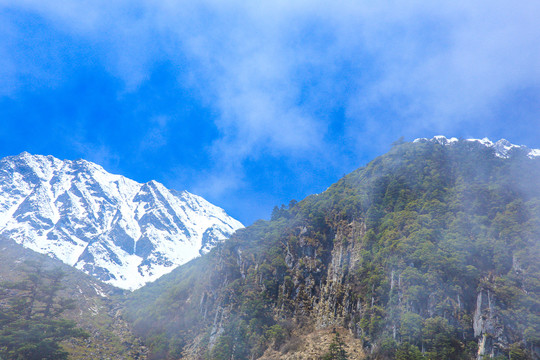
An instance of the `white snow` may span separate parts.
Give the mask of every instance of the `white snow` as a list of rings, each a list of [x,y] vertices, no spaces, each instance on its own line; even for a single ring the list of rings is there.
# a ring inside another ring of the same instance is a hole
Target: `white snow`
[[[35,251],[47,254],[120,288],[134,290],[154,280],[207,251],[218,242],[224,240],[243,225],[226,214],[224,210],[211,204],[202,198],[185,191],[177,193],[154,181],[142,184],[118,175],[109,174],[100,166],[84,160],[63,161],[50,156],[33,155],[23,153],[17,156],[7,157],[0,160],[0,233]],[[203,243],[205,232],[214,236],[210,243]]]
[[[531,149],[528,155],[529,158],[533,158],[540,157],[540,149]]]
[[[489,139],[485,137],[481,139],[466,139],[463,141],[470,142],[475,142],[480,144],[489,148],[493,148],[495,156],[502,158],[509,158],[510,152],[515,149],[519,149],[524,150],[529,158],[533,158],[540,157],[540,149],[530,149],[523,145],[515,145],[504,139],[502,139],[494,143]],[[436,142],[442,145],[451,145],[460,141],[457,138],[453,137],[449,139],[441,135],[437,135],[430,139],[426,138],[419,138],[414,140],[413,143],[424,142]]]

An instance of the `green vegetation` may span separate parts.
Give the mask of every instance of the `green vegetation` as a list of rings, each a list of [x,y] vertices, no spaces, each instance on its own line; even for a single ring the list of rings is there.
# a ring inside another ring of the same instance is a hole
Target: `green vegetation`
[[[334,338],[330,344],[328,352],[320,359],[323,360],[348,360],[348,356],[345,348],[345,344],[339,335],[339,333],[334,330]]]
[[[60,345],[61,341],[72,338],[85,338],[89,335],[76,327],[74,322],[59,318],[62,313],[73,306],[73,301],[58,297],[57,293],[61,288],[61,281],[64,274],[59,268],[45,269],[42,263],[26,262],[24,270],[27,278],[18,282],[3,282],[0,286],[0,358],[16,360],[20,359],[29,360],[33,359],[40,360],[59,360],[68,358],[68,354]]]
[[[158,359],[190,353],[206,359],[244,359],[259,357],[269,346],[277,349],[288,340],[292,330],[329,318],[361,337],[367,349],[375,349],[370,357],[380,359],[473,359],[478,351],[478,341],[485,335],[494,355],[532,357],[532,350],[540,345],[540,243],[540,163],[518,154],[507,160],[495,157],[488,148],[470,142],[460,142],[450,146],[428,143],[396,143],[391,151],[343,178],[323,193],[273,209],[271,222],[261,221],[236,233],[230,241],[156,282],[134,293],[129,302],[128,317],[135,322],[137,331],[152,346],[151,358]]]
[[[68,358],[73,360],[102,359],[129,360],[144,359],[145,349],[131,331],[130,325],[120,318],[119,310],[123,299],[123,291],[100,282],[90,276],[45,255],[37,253],[23,247],[8,239],[0,238],[0,308],[1,320],[11,325],[0,325],[0,334],[8,336],[7,332],[16,329],[19,325],[19,330],[12,332],[12,339],[28,346],[39,343],[39,336],[55,336],[54,346],[61,344],[54,358],[62,358],[60,352],[68,352]],[[37,289],[31,318],[25,325],[24,316],[27,312],[18,313],[12,306],[17,303],[25,305],[32,291],[25,290],[33,287]],[[59,330],[66,329],[81,332],[75,328],[82,328],[90,337],[66,337]],[[49,313],[53,321],[49,324],[47,319],[43,317],[43,313]],[[5,357],[4,348],[0,352],[0,358],[6,360],[14,357]],[[44,333],[32,335],[38,329]],[[47,303],[51,304],[47,310]],[[57,342],[61,338],[65,339]]]

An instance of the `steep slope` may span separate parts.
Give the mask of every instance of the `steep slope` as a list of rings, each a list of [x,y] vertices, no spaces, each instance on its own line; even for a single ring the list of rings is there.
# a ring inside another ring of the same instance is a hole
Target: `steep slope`
[[[437,138],[395,145],[391,151],[345,177],[322,193],[274,211],[271,222],[261,221],[238,232],[227,242],[151,284],[131,294],[127,316],[150,346],[152,359],[185,357],[194,359],[309,358],[324,355],[309,353],[311,332],[337,329],[360,341],[368,359],[480,359],[484,356],[518,359],[538,358],[540,351],[540,163],[533,150],[505,145],[504,153],[490,142]]]
[[[0,160],[0,234],[15,241],[32,250],[49,255],[96,277],[105,282],[124,289],[135,289],[209,250],[243,226],[222,210],[200,197],[184,191],[180,193],[170,191],[158,182],[153,181],[141,184],[121,176],[109,174],[100,166],[84,160],[62,161],[51,156],[22,154]]]
[[[103,283],[59,261],[25,248],[8,239],[0,238],[0,319],[4,320],[6,311],[10,300],[16,300],[21,304],[20,287],[6,287],[7,283],[19,282],[29,278],[35,279],[44,286],[50,285],[45,283],[43,273],[52,270],[56,271],[60,270],[64,275],[58,285],[58,295],[66,305],[73,302],[73,307],[60,315],[64,318],[73,321],[90,336],[86,339],[72,339],[62,343],[63,348],[69,353],[69,359],[92,360],[96,359],[141,360],[146,359],[146,349],[133,334],[129,324],[120,317],[120,305],[124,297],[124,291]],[[39,269],[39,274],[31,270]],[[37,300],[33,307],[38,307]]]

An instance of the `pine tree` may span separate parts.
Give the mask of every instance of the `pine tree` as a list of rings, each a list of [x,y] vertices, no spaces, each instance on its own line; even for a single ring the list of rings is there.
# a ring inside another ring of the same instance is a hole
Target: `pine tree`
[[[322,360],[348,360],[348,355],[345,349],[345,344],[339,335],[339,333],[335,329],[333,330],[334,336],[334,340],[330,343],[328,352],[322,357]]]

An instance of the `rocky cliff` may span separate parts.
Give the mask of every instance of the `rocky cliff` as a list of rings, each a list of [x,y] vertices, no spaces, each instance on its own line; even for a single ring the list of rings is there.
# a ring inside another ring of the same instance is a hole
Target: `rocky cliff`
[[[479,142],[463,141],[442,142],[437,139],[396,145],[390,152],[345,177],[325,192],[274,210],[271,221],[261,221],[243,230],[202,258],[192,262],[133,294],[129,302],[128,318],[136,323],[136,332],[146,339],[151,349],[150,358],[180,357],[225,359],[270,358],[314,358],[307,351],[310,332],[334,330],[347,334],[349,343],[361,347],[364,358],[381,359],[480,359],[485,356],[518,359],[538,358],[540,339],[540,291],[539,284],[540,232],[540,163],[528,150],[509,148],[504,157],[497,154],[499,150]]]

